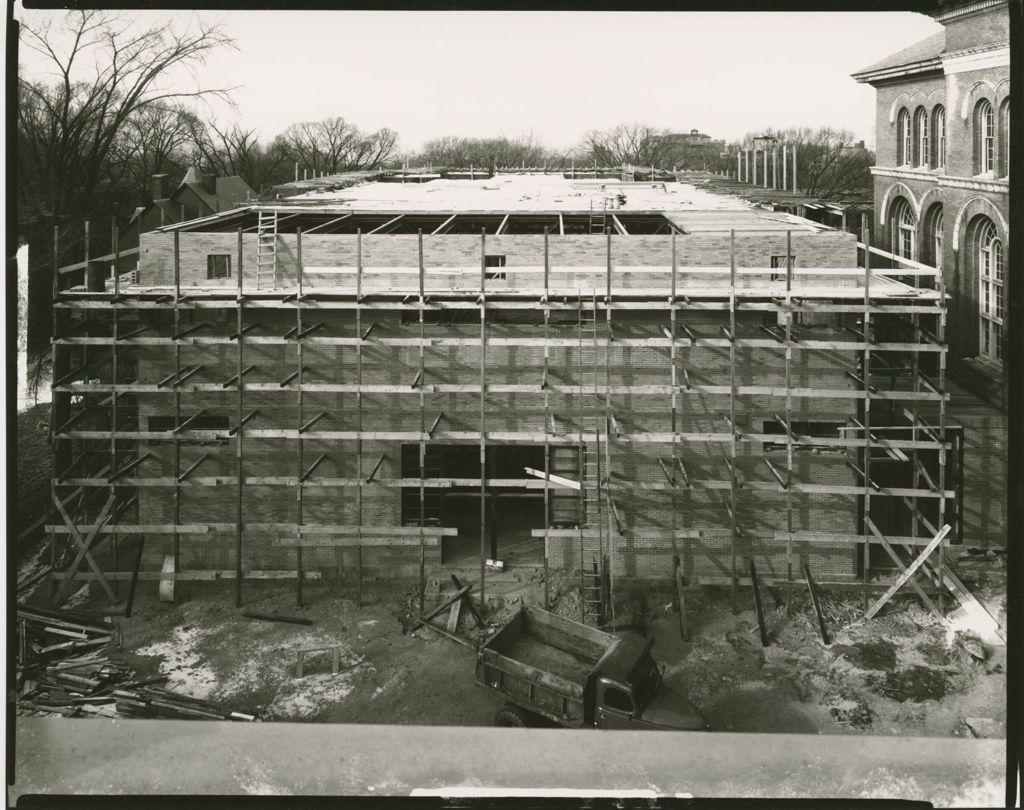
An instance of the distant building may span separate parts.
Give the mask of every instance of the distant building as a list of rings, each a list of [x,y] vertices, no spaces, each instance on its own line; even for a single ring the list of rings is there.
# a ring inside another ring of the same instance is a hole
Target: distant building
[[[203,173],[196,167],[191,167],[174,190],[170,190],[168,174],[156,174],[152,176],[151,187],[152,202],[136,208],[127,224],[119,228],[118,247],[120,273],[133,271],[138,265],[138,248],[141,234],[166,226],[231,210],[256,199],[258,194],[238,175],[219,177],[210,173]],[[99,258],[105,262],[113,259],[111,255]]]
[[[875,215],[873,244],[899,256],[941,268],[950,297],[948,335],[952,373],[965,387],[999,405],[1005,403],[1005,322],[1004,291],[1008,235],[1009,95],[1009,16],[1007,0],[938,0],[930,14],[945,30],[853,74],[857,81],[870,84],[877,89],[876,136],[877,166],[873,167]]]
[[[144,233],[156,228],[229,210],[257,198],[256,192],[238,175],[219,177],[214,174],[200,172],[197,167],[191,167],[173,193],[169,187],[167,174],[153,174],[151,189],[152,203],[136,210],[130,222],[131,226],[141,221]]]
[[[726,150],[725,140],[715,140],[696,129],[692,129],[687,133],[672,133],[661,137],[669,146],[665,151],[666,161],[676,168],[686,170],[714,170],[723,167],[723,154]]]

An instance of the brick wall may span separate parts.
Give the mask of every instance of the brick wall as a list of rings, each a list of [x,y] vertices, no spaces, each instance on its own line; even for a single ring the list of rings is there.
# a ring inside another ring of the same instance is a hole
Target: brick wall
[[[664,574],[675,552],[670,541],[643,540],[644,530],[671,528],[675,512],[677,528],[728,527],[728,491],[652,491],[648,485],[666,481],[657,458],[671,458],[671,445],[622,440],[609,447],[617,485],[615,499],[624,527],[640,538],[616,544],[616,570],[629,575]],[[296,321],[292,311],[247,311],[246,322],[260,322],[243,346],[243,365],[256,364],[246,378],[243,411],[260,411],[246,430],[298,427],[298,393],[278,384],[297,367],[296,345],[253,344],[255,336],[283,335]],[[311,438],[303,441],[301,462],[294,438],[244,438],[245,476],[295,476],[323,452],[328,455],[312,478],[356,477],[355,442]],[[180,393],[183,418],[203,409],[237,422],[237,390],[191,391],[191,384],[217,385],[231,379],[237,368],[236,346],[185,342],[181,346],[180,366],[203,365]],[[418,337],[419,324],[403,324],[396,313],[374,313],[378,325],[363,349],[363,384],[411,385],[419,366],[418,349],[373,343],[381,338]],[[543,392],[486,394],[486,431],[545,431]],[[613,384],[670,384],[669,349],[615,346],[608,350],[608,368]],[[855,498],[793,495],[793,530],[856,532]],[[670,395],[613,394],[608,400],[622,432],[672,432]],[[362,395],[364,431],[420,431],[419,392]],[[854,361],[853,352],[794,351],[792,384],[851,390],[855,383],[844,372]],[[449,433],[479,429],[480,399],[476,393],[423,393],[425,423],[445,412],[434,441],[445,442]],[[180,523],[234,522],[236,485],[181,487]],[[542,347],[487,347],[488,383],[540,384],[543,362]],[[480,347],[428,348],[424,385],[479,383]],[[315,344],[315,337],[302,348],[306,382],[355,383],[356,348]],[[294,522],[299,514],[294,486],[245,486],[242,513],[246,522]],[[728,396],[692,393],[680,394],[676,422],[679,432],[727,433]],[[304,487],[302,519],[308,523],[357,524],[355,489]],[[313,431],[354,430],[358,421],[355,394],[304,392],[301,419],[328,411]],[[741,489],[736,512],[741,526],[752,532],[787,530],[786,496],[758,496]],[[232,568],[236,534],[230,532],[182,538],[182,567]],[[693,385],[729,385],[727,347],[679,348],[679,379],[685,367]],[[783,354],[775,348],[737,349],[737,384],[784,386]],[[272,544],[287,533],[244,530],[243,564],[246,569],[291,568],[296,552]],[[234,438],[203,445],[182,443],[178,472],[209,452],[195,476],[234,476],[236,469]],[[802,452],[795,456],[795,479],[817,483],[855,484],[843,454]],[[729,478],[722,456],[728,444],[685,442],[678,451],[694,480]],[[371,485],[363,488],[362,523],[368,526],[400,525],[400,489]],[[692,573],[715,576],[729,559],[729,542],[719,539],[677,542]],[[594,429],[589,411],[581,417],[577,393],[550,393],[549,411],[557,416],[563,443],[574,443],[580,428]],[[777,396],[740,396],[737,400],[737,426],[743,432],[759,432],[785,405]],[[418,569],[419,548],[364,549],[363,563],[366,572],[410,572]],[[843,422],[855,412],[853,399],[793,400],[794,420]],[[855,560],[850,549],[796,548],[794,565],[806,554],[822,577],[852,574]],[[400,441],[363,441],[363,476],[383,453],[377,482],[400,477]],[[174,371],[173,349],[151,346],[138,348],[139,382],[154,383]],[[579,344],[550,348],[551,383],[572,385],[580,383]],[[615,314],[616,338],[659,337],[664,316],[633,312]],[[749,553],[768,576],[784,575],[785,548],[745,539],[740,542],[741,566]],[[173,522],[173,490],[140,489],[140,522]],[[760,442],[739,442],[737,468],[746,480],[772,481]],[[316,336],[354,337],[354,314],[344,311],[305,312],[303,317],[327,322]],[[209,337],[234,332],[234,310],[223,317],[202,309],[182,315],[181,328],[202,319],[214,325],[195,334]],[[139,394],[140,427],[145,431],[151,417],[173,412],[173,394]],[[304,551],[305,567],[352,566],[355,552],[321,548]],[[150,441],[149,447],[160,459],[146,463],[146,476],[175,475],[173,443]],[[684,320],[698,336],[720,337],[725,313],[689,313]],[[578,563],[578,542],[549,541],[553,562]],[[488,337],[539,336],[539,326],[494,324]],[[478,336],[478,325],[427,326],[427,335]],[[739,314],[738,335],[762,338],[760,314]],[[157,565],[173,541],[166,535],[147,543],[147,565]],[[552,327],[552,336],[579,340],[576,326]],[[839,338],[839,330],[823,324],[814,328],[814,338]],[[427,564],[440,563],[442,548],[429,546]],[[604,350],[597,355],[598,380],[604,380]],[[768,453],[780,469],[785,467],[785,453]],[[165,316],[161,332],[172,329]]]
[[[180,277],[182,286],[237,286],[238,234],[186,232],[179,235]],[[604,289],[609,246],[605,236],[571,235],[549,237],[549,262],[552,269],[551,287]],[[482,239],[467,235],[439,235],[423,237],[424,263],[430,288],[478,289]],[[363,268],[400,268],[396,273],[367,272],[364,289],[418,288],[418,241],[415,235],[370,235],[362,238]],[[353,235],[312,235],[301,238],[304,283],[309,286],[354,286],[358,238]],[[506,279],[489,282],[489,289],[537,289],[543,286],[543,237],[527,235],[486,236],[485,254],[506,256]],[[811,233],[795,229],[790,236],[798,267],[855,267],[854,236],[840,231]],[[613,268],[671,265],[671,239],[665,236],[612,236],[611,253]],[[676,237],[677,266],[714,266],[728,268],[730,257],[729,232],[703,232]],[[143,233],[140,284],[165,287],[174,283],[173,233]],[[785,255],[786,232],[736,232],[735,240],[737,267],[769,267],[771,255]],[[297,281],[298,253],[295,233],[280,233],[277,241],[278,279],[280,286],[293,286]],[[633,275],[620,269],[613,282],[615,287],[670,287],[669,272]],[[241,254],[245,285],[255,284],[256,262],[256,234],[244,234]],[[207,280],[206,273],[208,255],[231,255],[232,279]],[[679,279],[679,287],[707,285],[707,276],[687,276],[684,270]],[[566,272],[563,268],[589,268],[585,271]],[[464,268],[464,272],[452,274],[451,268]],[[812,284],[813,276],[801,281]]]

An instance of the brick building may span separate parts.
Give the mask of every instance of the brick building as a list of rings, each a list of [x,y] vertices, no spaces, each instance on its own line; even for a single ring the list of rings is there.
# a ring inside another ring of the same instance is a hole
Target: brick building
[[[873,244],[897,255],[941,269],[950,299],[949,334],[951,374],[970,390],[999,405],[1005,404],[1005,340],[1004,283],[1008,265],[1009,67],[1009,14],[1006,0],[939,0],[930,14],[944,30],[852,75],[876,88],[876,165],[873,169],[875,209]]]
[[[877,165],[873,167],[875,215],[872,244],[899,257],[938,268],[949,296],[950,425],[962,438],[964,536],[975,547],[1006,547],[1007,445],[1004,287],[1009,269],[1009,117],[1010,113],[1008,4],[999,0],[939,0],[930,14],[944,30],[853,75],[859,81],[869,83],[877,89],[876,136]]]
[[[927,542],[918,517],[955,523],[955,481],[944,452],[944,307],[940,294],[858,268],[855,236],[677,183],[658,184],[499,175],[482,181],[376,184],[258,204],[142,234],[138,281],[129,285],[90,271],[58,292],[55,344],[55,502],[82,496],[86,505],[50,528],[55,544],[98,525],[97,538],[143,537],[143,574],[154,579],[169,557],[178,579],[223,577],[246,578],[345,574],[410,575],[461,559],[505,558],[574,568],[607,558],[612,576],[665,578],[676,556],[691,581],[737,584],[755,563],[760,575],[776,581],[802,577],[805,563],[824,582],[870,578],[877,533],[911,546]],[[127,578],[124,552],[109,559],[110,576]]]

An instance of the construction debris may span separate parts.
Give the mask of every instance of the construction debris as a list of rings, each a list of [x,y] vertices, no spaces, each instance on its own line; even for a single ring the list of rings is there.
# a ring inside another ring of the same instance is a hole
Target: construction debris
[[[255,715],[244,714],[156,686],[166,681],[166,676],[136,682],[134,671],[129,666],[115,662],[106,654],[109,648],[119,641],[117,628],[70,611],[60,611],[19,605],[17,609],[17,686],[19,711],[78,716],[88,714],[107,717],[121,716],[214,719],[255,721]]]
[[[242,615],[247,618],[264,621],[289,623],[303,625],[312,625],[313,621],[307,618],[286,616],[274,614],[265,614],[249,611],[244,611]]]
[[[458,636],[457,631],[463,603],[467,607],[478,627],[482,628],[486,627],[478,608],[473,602],[470,596],[473,586],[469,584],[464,585],[455,574],[451,572],[450,577],[457,590],[450,596],[438,605],[414,621],[415,626],[424,626],[451,640],[463,645],[473,647],[471,642]],[[445,630],[431,623],[431,619],[443,612],[445,608],[450,608]]]

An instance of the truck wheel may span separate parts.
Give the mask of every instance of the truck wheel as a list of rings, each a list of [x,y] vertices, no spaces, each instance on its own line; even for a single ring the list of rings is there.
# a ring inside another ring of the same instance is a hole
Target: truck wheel
[[[527,727],[530,725],[528,717],[524,711],[515,706],[508,705],[497,711],[494,721],[495,726],[502,727]]]

